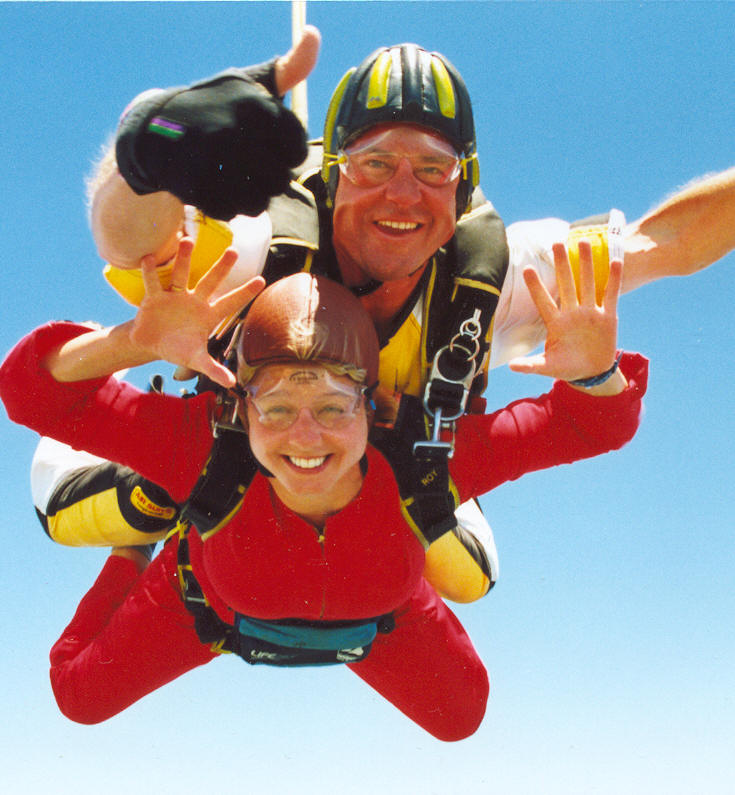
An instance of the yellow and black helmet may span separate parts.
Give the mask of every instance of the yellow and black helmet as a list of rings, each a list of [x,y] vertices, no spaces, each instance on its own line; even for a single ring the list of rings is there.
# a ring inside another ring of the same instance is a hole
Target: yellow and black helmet
[[[324,154],[322,177],[328,188],[330,198],[334,199],[340,170],[329,166],[335,162],[338,153],[348,141],[375,125],[388,122],[405,122],[423,126],[436,132],[448,139],[464,162],[457,193],[457,217],[467,208],[472,191],[479,181],[479,172],[472,107],[465,83],[456,68],[441,54],[427,51],[416,44],[407,43],[377,50],[358,66],[351,69],[343,76],[331,99],[324,127]]]

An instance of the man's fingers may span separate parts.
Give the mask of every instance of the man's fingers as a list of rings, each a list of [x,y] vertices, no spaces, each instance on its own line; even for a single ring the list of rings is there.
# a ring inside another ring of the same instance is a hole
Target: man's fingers
[[[301,38],[287,54],[278,59],[275,66],[275,79],[278,93],[282,96],[297,84],[306,79],[313,69],[317,61],[321,39],[320,33],[316,27],[308,25],[304,28]]]
[[[205,352],[202,352],[201,356],[197,357],[197,360],[191,362],[192,369],[204,375],[225,388],[230,388],[234,386],[236,381],[234,374],[215,360]]]

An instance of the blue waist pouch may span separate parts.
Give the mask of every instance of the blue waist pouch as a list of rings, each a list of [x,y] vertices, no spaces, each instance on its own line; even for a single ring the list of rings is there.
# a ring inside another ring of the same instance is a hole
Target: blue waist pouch
[[[311,622],[293,619],[274,621],[266,621],[237,614],[235,622],[234,642],[240,646],[235,652],[250,664],[266,664],[278,666],[300,666],[323,665],[358,662],[367,656],[378,632],[390,632],[394,627],[392,615],[355,621],[327,622]]]

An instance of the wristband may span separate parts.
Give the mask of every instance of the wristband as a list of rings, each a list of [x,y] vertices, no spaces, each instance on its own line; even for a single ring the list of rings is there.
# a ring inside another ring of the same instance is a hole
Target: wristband
[[[622,351],[616,358],[612,366],[606,371],[590,378],[573,380],[568,382],[572,385],[584,388],[589,388],[600,385],[605,382],[617,371],[622,354]]]

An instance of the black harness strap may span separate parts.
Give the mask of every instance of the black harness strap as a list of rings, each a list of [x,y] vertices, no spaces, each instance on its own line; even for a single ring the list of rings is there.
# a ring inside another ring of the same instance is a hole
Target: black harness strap
[[[391,425],[375,424],[370,432],[370,442],[385,456],[394,472],[403,504],[411,519],[414,529],[426,547],[456,526],[454,512],[457,506],[457,497],[450,480],[446,458],[446,447],[452,447],[447,443],[439,443],[447,446],[434,455],[435,446],[431,445],[421,450],[419,456],[414,453],[415,439],[427,439],[428,429],[428,420],[420,398],[402,394],[395,422]]]
[[[239,506],[247,489],[258,469],[258,464],[250,449],[247,435],[237,428],[219,426],[217,430],[211,454],[182,511],[182,518],[194,525],[202,538],[210,535],[226,523]]]

